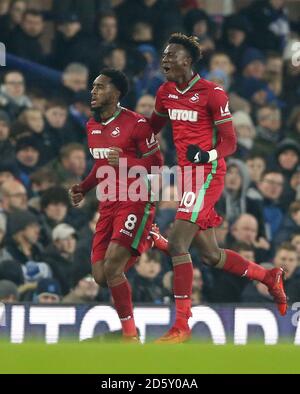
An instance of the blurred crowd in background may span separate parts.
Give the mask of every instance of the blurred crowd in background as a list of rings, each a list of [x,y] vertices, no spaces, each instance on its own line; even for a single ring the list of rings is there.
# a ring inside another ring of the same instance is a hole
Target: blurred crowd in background
[[[296,53],[300,39],[300,3],[286,0],[232,1],[233,12],[225,17],[221,9],[216,13],[207,13],[204,1],[190,0],[56,0],[50,1],[0,0],[0,41],[6,44],[6,66],[0,69],[0,301],[13,302],[19,301],[76,303],[93,302],[111,302],[108,290],[97,285],[91,277],[90,246],[98,215],[95,191],[86,196],[84,205],[78,210],[70,206],[68,188],[85,177],[93,164],[86,143],[85,124],[90,115],[90,84],[104,66],[123,70],[130,80],[130,92],[120,104],[150,117],[154,106],[156,91],[164,79],[160,69],[160,54],[169,35],[178,31],[199,37],[204,57],[196,67],[201,76],[222,86],[229,93],[231,110],[238,139],[238,150],[227,161],[228,168],[224,192],[218,204],[218,211],[225,219],[216,232],[219,244],[237,251],[248,259],[268,267],[284,265],[287,272],[286,288],[290,303],[300,299],[300,60]],[[194,266],[193,303],[224,302],[272,302],[265,286],[206,266],[200,260],[196,251],[191,250]],[[133,301],[137,303],[168,304],[172,302],[172,267],[169,258],[153,249],[144,254],[128,274],[133,290]],[[178,205],[177,201],[161,201],[157,206],[156,221],[163,235],[168,236]],[[168,125],[159,137],[165,164],[171,167],[177,163],[171,129]],[[176,194],[176,185],[170,185],[170,195]]]

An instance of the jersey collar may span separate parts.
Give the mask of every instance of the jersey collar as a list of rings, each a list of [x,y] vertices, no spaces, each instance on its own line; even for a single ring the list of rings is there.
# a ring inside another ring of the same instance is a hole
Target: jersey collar
[[[108,119],[104,122],[101,122],[101,124],[105,126],[107,125],[117,118],[120,114],[122,110],[122,107],[118,107],[117,111]]]
[[[182,90],[181,90],[176,87],[177,92],[182,93],[180,94],[184,94],[189,90],[190,90],[191,87],[194,86],[196,82],[198,82],[201,78],[199,74],[196,74],[189,82],[186,88]]]

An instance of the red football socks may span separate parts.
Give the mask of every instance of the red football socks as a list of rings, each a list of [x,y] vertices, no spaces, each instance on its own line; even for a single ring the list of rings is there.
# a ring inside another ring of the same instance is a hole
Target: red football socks
[[[126,278],[123,282],[115,286],[110,287],[111,292],[115,307],[119,317],[122,325],[123,335],[126,336],[136,336],[137,332],[133,315],[133,308],[131,296],[131,288]]]
[[[183,329],[188,329],[188,319],[192,316],[191,311],[191,296],[192,292],[193,272],[193,267],[191,262],[189,260],[191,256],[187,255],[187,262],[179,264],[173,266],[174,274],[174,293],[176,309],[176,316],[175,327]]]
[[[253,262],[248,261],[243,257],[237,253],[231,250],[225,249],[226,259],[225,263],[223,267],[224,271],[226,271],[241,277],[246,277],[252,280],[257,280],[264,283],[265,276],[268,271],[261,266]]]

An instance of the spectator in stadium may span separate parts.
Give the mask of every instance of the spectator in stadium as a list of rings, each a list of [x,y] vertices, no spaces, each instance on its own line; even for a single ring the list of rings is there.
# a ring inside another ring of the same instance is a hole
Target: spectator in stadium
[[[47,163],[48,161],[53,159],[57,157],[62,146],[72,140],[72,134],[68,127],[67,122],[68,111],[66,103],[62,100],[56,99],[57,100],[52,100],[47,103],[45,115],[45,126],[44,133],[42,134],[44,146],[43,151],[43,156],[44,158],[43,163]]]
[[[288,211],[289,202],[293,200],[296,196],[297,185],[298,183],[297,177],[294,177],[292,183],[292,178],[295,173],[299,170],[300,146],[294,140],[288,139],[283,139],[278,145],[273,157],[270,161],[270,166],[277,171],[282,173],[284,177],[284,185],[283,192],[281,198],[282,206]],[[300,175],[298,172],[298,177]]]
[[[250,186],[256,188],[257,190],[257,185],[266,169],[266,161],[264,157],[264,156],[251,153],[246,159],[246,163],[251,181]]]
[[[41,63],[45,62],[45,56],[43,52],[43,48],[39,40],[44,31],[44,18],[42,12],[32,9],[27,9],[24,13],[21,24],[14,29],[10,34],[7,47],[10,52],[18,56],[29,60],[34,62]]]
[[[63,88],[60,93],[66,102],[70,104],[73,102],[75,96],[80,92],[87,92],[88,88],[89,71],[87,67],[83,64],[79,63],[69,63],[64,70],[62,76],[62,80]]]
[[[117,46],[118,40],[118,21],[116,15],[113,11],[108,11],[100,14],[100,15],[97,21],[97,32],[99,36],[100,42],[100,47],[98,51],[100,53],[105,50],[110,49]]]
[[[298,255],[298,260],[300,263],[300,233],[296,233],[292,235],[290,239],[290,243],[295,247]]]
[[[74,263],[74,255],[77,241],[76,230],[66,223],[59,223],[52,231],[52,242],[45,250],[44,260],[49,264],[53,274],[53,278],[59,282],[63,296],[67,295],[70,291],[73,283]]]
[[[274,238],[278,232],[281,227],[283,218],[283,212],[280,203],[280,199],[282,195],[284,184],[284,178],[282,173],[274,171],[265,171],[262,176],[261,180],[258,184],[258,189],[261,195],[263,208],[263,213],[264,219],[267,238],[270,241],[274,241]]]
[[[40,196],[47,190],[52,187],[56,186],[58,182],[57,179],[56,174],[51,171],[48,167],[44,167],[40,168],[32,174],[30,178],[31,180],[31,189],[34,196]]]
[[[300,232],[300,201],[295,201],[290,204],[288,214],[286,214],[277,233],[275,237],[274,242],[277,246],[284,242],[290,240],[292,235]]]
[[[244,159],[248,157],[252,149],[256,132],[254,125],[250,116],[246,112],[238,111],[233,114],[233,122],[236,132],[238,139],[237,149],[234,155],[237,158]]]
[[[74,13],[70,12],[68,13],[62,14],[57,17],[57,25],[52,47],[52,57],[51,64],[56,68],[62,70],[69,64],[74,62],[82,63],[87,65],[89,64],[89,60],[93,53],[93,49],[94,45],[91,37],[82,31],[82,25],[79,16]]]
[[[99,292],[99,285],[95,281],[91,275],[83,277],[79,280],[71,291],[62,299],[62,303],[68,303],[79,304],[84,303],[95,302],[97,296]]]
[[[3,83],[0,88],[0,109],[4,109],[7,113],[12,121],[25,109],[30,107],[31,103],[30,99],[26,96],[25,85],[25,81],[22,73],[18,71],[11,70],[7,71],[3,78]]]
[[[173,1],[168,0],[163,2],[156,0],[142,0],[137,2],[123,2],[118,6],[115,9],[119,21],[126,21],[126,23],[122,23],[119,25],[120,35],[125,41],[129,39],[131,31],[131,26],[134,26],[136,22],[145,21],[151,24],[154,34],[155,47],[161,47],[170,33],[182,29],[182,23],[179,11],[178,4]]]
[[[58,281],[54,279],[42,279],[38,282],[36,290],[33,295],[33,301],[34,301],[41,304],[53,304],[60,303],[61,298],[62,294],[60,285]]]
[[[25,110],[19,115],[17,122],[14,125],[14,136],[16,136],[16,128],[19,128],[21,133],[25,129],[31,132],[36,134],[40,134],[44,131],[45,123],[42,111],[36,108],[29,108]]]
[[[17,174],[16,164],[13,162],[2,162],[4,163],[0,163],[0,189],[1,191],[1,186],[4,182],[9,181],[16,180]],[[12,156],[12,159],[14,159],[14,156]],[[1,201],[0,203],[0,208],[1,206]],[[0,209],[1,211],[1,207]]]
[[[30,187],[30,175],[35,171],[36,171],[39,166],[40,158],[40,148],[34,136],[30,136],[26,137],[18,138],[15,149],[16,153],[16,160],[18,171],[19,172],[18,177],[29,191]]]
[[[6,11],[2,12],[0,18],[0,41],[6,43],[8,39],[10,34],[16,26],[19,26],[23,18],[24,13],[27,7],[27,2],[24,0],[17,0],[12,2],[6,1],[8,5]]]
[[[240,215],[236,221],[232,225],[228,236],[227,245],[229,247],[238,242],[243,242],[253,247],[255,252],[255,260],[258,264],[264,261],[268,261],[271,255],[271,247],[269,243],[266,239],[262,237],[258,237],[258,223],[256,218],[252,215],[245,213]]]
[[[282,52],[286,43],[290,29],[289,22],[285,8],[285,0],[267,0],[263,1],[256,1],[251,3],[250,6],[244,9],[243,13],[247,18],[251,26],[251,35],[249,38],[252,44],[256,47],[262,50],[272,50]]]
[[[40,244],[38,243],[40,228],[37,217],[29,211],[16,211],[8,216],[8,232],[9,236],[5,248],[12,258],[25,265],[29,261],[33,261],[37,262],[42,261],[42,249]]]
[[[77,184],[80,181],[86,170],[86,155],[84,146],[80,144],[76,143],[70,143],[72,144],[65,145],[61,148],[59,159],[54,160],[51,166],[53,170],[57,175],[60,183],[77,180]]]
[[[18,302],[19,297],[18,293],[18,289],[15,283],[12,282],[8,280],[0,280],[0,302],[9,303],[14,303]]]
[[[299,144],[300,144],[300,106],[296,106],[292,110],[287,123],[289,130],[287,134],[287,137],[294,140],[295,141]]]
[[[154,109],[155,102],[155,98],[151,95],[147,94],[145,94],[138,99],[135,109],[135,111],[147,117],[150,117]]]
[[[275,267],[280,267],[284,268],[285,272],[285,290],[290,303],[298,302],[300,295],[300,276],[299,259],[296,248],[287,241],[279,246],[276,252],[273,263]],[[261,283],[252,282],[245,289],[242,297],[244,302],[265,302],[269,300],[271,303],[271,298],[266,287]]]
[[[153,250],[149,250],[141,255],[138,261],[134,266],[136,273],[132,280],[132,294],[133,302],[145,302],[159,304],[163,302],[163,291],[161,283],[161,279],[159,276],[161,269],[161,264],[160,255],[158,251]]]
[[[0,155],[2,163],[7,163],[13,161],[14,155],[14,151],[13,146],[10,140],[10,123],[11,125],[10,119],[6,112],[2,110],[0,110]]]
[[[75,141],[80,143],[84,143],[86,139],[85,124],[86,126],[87,120],[91,117],[90,98],[90,93],[87,91],[78,91],[73,97],[72,103],[69,108],[69,117],[70,129],[72,129]]]
[[[284,139],[277,145],[277,149],[274,153],[274,165],[273,163],[274,168],[281,172],[284,176],[286,181],[286,186],[287,186],[299,163],[300,153],[300,145],[293,140],[289,139]]]
[[[265,105],[258,109],[256,114],[257,122],[257,126],[256,131],[257,135],[255,139],[253,148],[253,152],[257,154],[261,154],[268,157],[273,154],[277,147],[280,138],[281,124],[281,113],[280,109],[274,106],[269,105]]]
[[[142,95],[146,94],[155,95],[159,87],[164,81],[162,74],[159,68],[159,59],[157,53],[155,49],[152,45],[147,44],[143,44],[138,46],[138,51],[143,55],[146,60],[146,65],[142,72],[135,78],[135,82],[136,98],[139,99]]]
[[[227,91],[228,91],[233,81],[233,77],[235,72],[235,67],[230,58],[226,53],[222,52],[216,52],[214,53],[213,53],[210,59],[209,67],[209,71],[210,73],[218,71],[222,71],[225,75],[225,83],[223,84],[223,88]]]
[[[40,204],[41,212],[41,221],[42,225],[41,238],[43,245],[47,245],[51,242],[52,238],[52,232],[54,228],[59,224],[67,221],[68,213],[70,206],[68,194],[66,190],[62,187],[58,186],[54,186],[49,188],[42,193]]]
[[[11,179],[13,180],[8,180],[2,183],[0,191],[1,191],[1,209],[4,213],[8,214],[16,210],[24,210],[24,211],[28,209],[28,198],[26,190],[22,183],[15,179]]]
[[[268,86],[277,98],[280,98],[282,94],[283,82],[283,68],[284,62],[280,53],[272,52],[268,52],[266,60],[266,69],[264,78],[268,84]],[[282,102],[281,106],[284,103]]]
[[[223,24],[223,29],[222,36],[218,43],[218,49],[224,51],[231,59],[231,60],[236,67],[238,72],[242,71],[241,70],[241,60],[243,57],[243,55],[248,46],[248,37],[250,30],[250,26],[247,22],[246,18],[241,15],[234,14],[226,17]]]
[[[221,197],[217,204],[218,213],[219,212],[232,224],[242,213],[248,213],[256,217],[259,227],[259,236],[264,237],[265,233],[262,206],[259,200],[259,194],[254,192],[249,196],[248,190],[250,182],[249,174],[246,166],[241,160],[229,158],[227,166],[227,172],[225,178],[225,187]]]
[[[18,286],[18,287],[24,284],[24,276],[21,263],[9,257],[8,259],[0,259],[0,280],[8,280],[12,282]]]

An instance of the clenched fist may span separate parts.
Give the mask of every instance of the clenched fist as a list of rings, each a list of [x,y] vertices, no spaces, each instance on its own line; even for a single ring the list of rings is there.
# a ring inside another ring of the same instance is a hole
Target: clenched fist
[[[123,151],[121,148],[117,147],[109,147],[110,150],[108,154],[107,159],[109,164],[116,167],[119,165],[120,153],[124,152]]]
[[[79,184],[74,184],[69,190],[69,194],[71,202],[74,207],[78,207],[81,202],[84,198],[84,194],[83,190]]]

